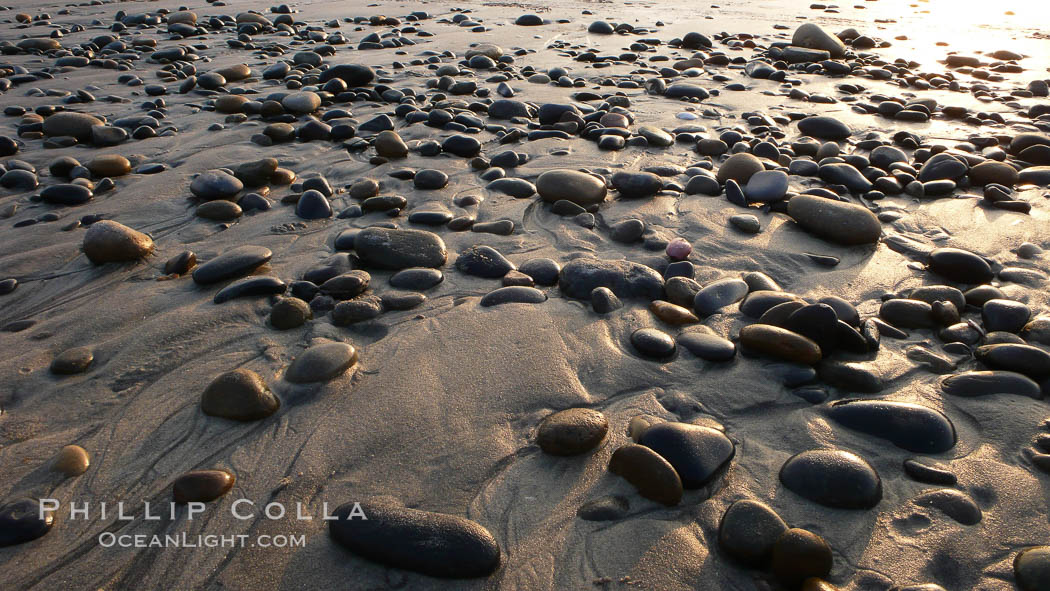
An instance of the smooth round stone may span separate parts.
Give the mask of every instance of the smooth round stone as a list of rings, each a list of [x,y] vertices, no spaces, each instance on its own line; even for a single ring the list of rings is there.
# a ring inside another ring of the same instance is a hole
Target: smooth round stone
[[[352,324],[373,319],[381,315],[383,311],[383,300],[378,296],[369,294],[350,300],[340,301],[331,312],[331,320],[333,325],[340,326],[348,326]]]
[[[901,149],[891,146],[880,146],[873,149],[869,157],[871,164],[884,170],[888,170],[893,163],[908,163],[908,156]]]
[[[977,360],[992,369],[1017,372],[1038,380],[1050,377],[1050,354],[1034,346],[1025,344],[1007,343],[980,346],[973,352]]]
[[[1042,395],[1039,384],[1021,373],[1006,371],[970,371],[947,377],[941,383],[941,387],[944,392],[951,395],[967,397],[983,396],[997,394],[1010,394],[1024,396],[1036,399],[1041,399]]]
[[[500,178],[487,184],[485,188],[490,191],[506,194],[521,199],[530,197],[536,193],[536,187],[531,183],[523,179],[517,178]]]
[[[225,95],[215,99],[214,104],[216,112],[223,114],[233,114],[242,112],[246,103],[248,102],[248,98],[242,95]]]
[[[831,33],[819,25],[814,23],[806,23],[797,28],[793,35],[791,45],[799,47],[821,50],[829,52],[832,58],[839,58],[844,56],[846,51],[845,44],[835,35]]]
[[[440,270],[428,268],[408,268],[394,274],[389,281],[391,286],[400,289],[406,289],[422,291],[434,287],[443,281],[443,275]]]
[[[981,163],[973,167],[969,170],[969,177],[972,184],[978,186],[983,186],[994,183],[1008,187],[1014,186],[1018,180],[1018,173],[1013,167],[1004,163],[989,160]]]
[[[722,192],[722,188],[718,181],[714,177],[703,174],[699,174],[691,177],[684,187],[686,194],[691,195],[699,194],[709,196],[719,196]]]
[[[639,443],[655,451],[672,465],[678,474],[685,489],[695,489],[700,488],[713,479],[735,454],[735,445],[722,432],[708,427],[678,422],[666,422],[651,426],[640,436]]]
[[[842,509],[870,509],[877,505],[882,497],[882,485],[880,477],[872,466],[860,456],[846,451],[830,449],[819,449],[802,452],[791,457],[781,468],[779,478],[786,488],[811,501],[828,507]]]
[[[466,274],[486,278],[500,278],[516,268],[513,263],[492,247],[481,245],[475,245],[462,252],[456,260],[455,265],[457,269]]]
[[[676,350],[675,340],[672,336],[659,330],[650,328],[643,328],[635,331],[631,336],[631,343],[642,354],[649,357],[660,358],[664,358],[672,356]]]
[[[196,214],[199,217],[216,221],[232,221],[240,217],[243,213],[240,206],[230,201],[222,200],[217,200],[204,203],[197,207]]]
[[[545,453],[558,456],[570,456],[585,453],[598,447],[604,439],[609,429],[608,419],[600,411],[584,408],[572,408],[550,414],[540,423],[537,434],[537,443]]]
[[[687,307],[691,307],[696,294],[700,291],[701,287],[695,280],[687,277],[672,277],[667,280],[665,287],[667,300],[680,306]]]
[[[535,182],[536,190],[544,201],[551,203],[561,200],[566,200],[584,207],[600,203],[605,200],[607,190],[604,181],[592,175],[574,170],[558,169],[543,172]]]
[[[782,200],[786,195],[789,185],[789,179],[787,174],[781,171],[772,170],[759,172],[753,175],[747,183],[745,189],[745,194],[750,202],[768,203]]]
[[[407,310],[415,308],[421,305],[427,300],[426,296],[420,293],[386,293],[381,298],[381,306],[383,310],[396,311]]]
[[[110,177],[123,176],[131,172],[131,164],[129,160],[122,155],[114,154],[109,154],[96,157],[88,161],[85,165],[91,173],[97,177]]]
[[[447,253],[444,242],[438,235],[427,231],[411,229],[395,229],[376,227],[369,227],[359,232],[354,239],[354,248],[362,262],[367,266],[383,269],[398,270],[414,267],[436,268],[444,265],[447,259]]]
[[[834,402],[827,410],[828,417],[848,428],[888,440],[898,447],[915,453],[936,454],[950,450],[956,444],[956,431],[950,419],[941,412],[918,404],[880,400],[851,399]]]
[[[829,241],[848,246],[853,245],[870,244],[878,242],[882,231],[881,223],[873,213],[862,206],[811,195],[802,194],[791,198],[788,202],[788,214],[807,231]]]
[[[701,86],[694,84],[680,82],[669,85],[664,92],[664,96],[671,98],[692,98],[704,100],[710,97],[710,93]]]
[[[417,172],[413,178],[415,188],[423,190],[435,190],[443,188],[448,184],[448,175],[441,171],[433,169],[424,169]]]
[[[79,142],[87,143],[92,141],[92,128],[96,126],[102,126],[103,122],[98,118],[88,114],[69,111],[63,111],[51,115],[45,118],[42,124],[42,130],[45,135],[51,137],[71,136],[76,138]]]
[[[787,524],[773,509],[758,501],[744,499],[733,502],[722,516],[719,527],[718,538],[720,548],[738,561],[747,566],[755,568],[765,568],[771,560],[774,546],[781,535],[789,529]]]
[[[587,258],[580,258],[567,263],[561,270],[559,284],[562,294],[574,299],[590,299],[591,293],[595,288],[602,287],[609,288],[618,298],[645,298],[649,300],[660,299],[663,293],[663,278],[654,269],[638,263],[622,260],[602,260]]]
[[[658,128],[650,126],[640,126],[637,132],[648,141],[649,145],[660,147],[668,147],[673,145],[675,138],[670,134]]]
[[[698,357],[707,361],[718,362],[724,362],[732,360],[736,353],[736,347],[734,343],[720,336],[701,331],[691,331],[680,334],[677,339],[677,343]]]
[[[827,578],[833,565],[833,558],[831,549],[822,537],[803,529],[794,528],[787,530],[780,535],[774,544],[772,552],[772,569],[775,576],[789,589],[798,588],[805,580],[813,578]]]
[[[34,189],[40,184],[36,174],[27,170],[15,169],[4,172],[0,178],[0,186],[10,189],[17,190],[30,190]]]
[[[676,237],[670,241],[665,249],[665,253],[674,261],[683,261],[692,253],[692,245],[682,237]]]
[[[767,289],[752,289],[748,294],[740,305],[740,311],[746,316],[756,319],[761,317],[772,308],[783,303],[799,300],[798,296],[784,291]]]
[[[786,329],[774,326],[761,324],[751,324],[740,330],[740,343],[750,350],[787,361],[807,365],[815,365],[822,357],[822,353],[818,344],[810,339]]]
[[[985,330],[989,332],[1003,331],[1013,333],[1019,333],[1027,325],[1031,315],[1029,307],[1023,303],[1004,299],[994,299],[987,302],[982,307],[982,318]]]
[[[943,153],[934,156],[925,162],[918,175],[918,180],[926,184],[931,181],[956,179],[966,174],[968,170],[968,166],[964,163],[949,154]]]
[[[590,299],[593,310],[599,314],[606,314],[623,307],[621,300],[616,295],[613,291],[606,287],[597,287],[590,293]]]
[[[272,259],[272,252],[266,247],[246,245],[234,248],[195,268],[192,274],[195,283],[203,285],[216,283],[240,277],[248,274]],[[93,229],[97,224],[92,225]]]
[[[302,193],[296,205],[296,215],[303,219],[323,219],[331,217],[333,213],[331,206],[327,198],[319,191],[311,189]]]
[[[873,184],[855,167],[847,163],[831,163],[819,165],[818,174],[821,179],[829,183],[845,186],[849,190],[855,193],[862,194],[872,190]]]
[[[932,328],[935,324],[932,306],[924,301],[900,298],[884,301],[880,307],[879,316],[888,323],[895,327],[907,329],[922,328]]]
[[[50,366],[51,373],[58,375],[72,375],[82,373],[88,369],[94,359],[91,347],[77,347],[65,350],[53,360]]]
[[[462,157],[469,158],[478,155],[481,150],[481,144],[479,140],[470,136],[457,134],[450,137],[443,141],[441,145],[442,151]]]
[[[933,484],[953,486],[957,483],[957,477],[948,470],[935,465],[925,463],[912,459],[906,459],[903,463],[904,469],[908,476],[918,481]]]
[[[236,299],[255,296],[278,295],[283,294],[287,288],[287,284],[279,278],[270,276],[254,276],[240,279],[226,286],[214,295],[213,302],[219,304]]]
[[[513,23],[520,26],[538,26],[543,24],[542,18],[537,15],[533,14],[527,14],[518,17]]]
[[[231,199],[245,187],[239,179],[221,170],[211,170],[200,174],[191,182],[190,189],[193,194],[199,198],[206,200],[223,199]]]
[[[482,525],[463,517],[407,508],[390,498],[379,498],[341,505],[331,515],[336,518],[328,521],[329,534],[336,543],[350,551],[371,561],[391,567],[418,572],[428,576],[446,578],[472,578],[488,576],[499,567],[501,553],[497,541]]]
[[[719,183],[724,184],[729,180],[733,180],[746,185],[754,174],[765,171],[765,168],[760,159],[753,155],[745,152],[741,152],[731,156],[719,167],[716,178]]]
[[[677,505],[681,500],[683,489],[681,480],[674,468],[668,461],[650,448],[632,442],[617,449],[611,457],[609,467],[610,471],[623,477],[636,488],[641,496],[668,506]]]
[[[663,322],[674,325],[692,324],[699,322],[699,318],[688,309],[662,300],[654,300],[650,305],[650,311]]]
[[[661,190],[663,186],[663,182],[660,177],[652,173],[644,172],[638,172],[634,173],[626,172],[620,172],[613,175],[611,182],[612,185],[622,196],[630,198],[640,198],[654,195]]]
[[[593,21],[588,28],[588,32],[595,34],[612,35],[615,31],[612,25],[605,21]]]
[[[195,470],[184,474],[177,478],[173,484],[173,499],[175,503],[209,502],[219,498],[231,490],[235,482],[233,474],[223,470]]]
[[[64,475],[68,477],[78,476],[86,472],[90,465],[90,458],[88,453],[85,449],[78,445],[66,445],[61,449],[51,461],[49,468],[52,472],[56,472]]]
[[[536,288],[525,286],[509,286],[497,289],[483,296],[480,302],[480,306],[487,307],[510,303],[515,303],[536,304],[545,302],[547,298],[546,294]]]
[[[82,185],[76,184],[59,184],[46,187],[40,194],[43,201],[51,204],[72,206],[85,204],[92,199],[93,193],[90,189]]]
[[[376,153],[380,156],[387,158],[402,158],[407,156],[408,152],[408,147],[400,136],[395,131],[386,130],[379,133],[374,142]]]
[[[694,298],[693,307],[700,316],[709,316],[728,306],[740,301],[748,294],[749,288],[746,282],[738,278],[725,278],[711,283],[700,290]]]
[[[1050,316],[1039,316],[1027,323],[1023,330],[1024,337],[1029,341],[1045,345],[1050,345]]]
[[[320,108],[322,102],[320,97],[317,93],[309,91],[301,91],[289,94],[281,99],[281,103],[284,108],[290,112],[298,114],[306,114],[311,113]]]
[[[308,303],[296,297],[281,298],[271,309],[269,318],[271,326],[278,330],[289,330],[303,325],[309,320],[313,318],[313,313]]]
[[[128,134],[127,130],[121,127],[114,127],[107,125],[102,125],[91,128],[91,143],[101,147],[111,146],[115,146],[122,143],[128,139]],[[142,126],[138,129],[148,129],[150,134],[145,136],[150,139],[155,133],[152,127]],[[146,138],[141,138],[137,135],[135,139],[142,140]]]
[[[610,238],[617,242],[628,244],[640,240],[645,231],[645,223],[641,220],[633,218],[614,223],[610,227]]]
[[[152,252],[154,247],[153,240],[147,235],[116,222],[109,220],[101,220],[91,225],[85,234],[82,247],[85,254],[95,264],[102,264],[110,262],[123,262],[136,261],[147,256]]]
[[[580,506],[576,513],[578,518],[588,521],[613,521],[621,519],[626,516],[630,508],[629,500],[623,496],[615,495],[610,495],[589,501]]]
[[[936,302],[940,301],[949,302],[956,307],[957,310],[964,310],[968,302],[965,295],[959,289],[946,285],[930,285],[919,287],[911,291],[908,295],[908,299],[922,301],[932,305]],[[984,305],[982,301],[980,305]]]
[[[1013,561],[1013,568],[1017,584],[1021,591],[1045,591],[1050,588],[1050,546],[1034,546],[1021,551]]]
[[[533,259],[529,259],[519,266],[518,270],[531,278],[538,285],[550,286],[556,284],[558,280],[561,267],[556,261],[548,258],[537,258]]]
[[[993,274],[991,267],[985,259],[974,253],[960,249],[951,247],[934,249],[929,256],[929,270],[953,281],[970,284],[982,284],[991,281]]]
[[[37,500],[27,498],[8,503],[0,507],[0,548],[25,543],[40,538],[49,532],[54,522],[53,511],[44,511],[41,519],[41,508]]]
[[[196,266],[196,255],[191,251],[182,251],[166,261],[164,267],[164,273],[167,275],[175,275],[179,276],[183,275]]]
[[[834,118],[826,116],[817,116],[813,117],[808,117],[799,121],[798,126],[800,132],[804,135],[820,139],[836,141],[844,140],[850,137],[852,133],[848,126]]]
[[[279,409],[280,402],[266,384],[262,377],[250,370],[239,368],[217,376],[206,388],[201,399],[201,409],[205,414],[239,421],[255,421],[271,415]]]
[[[937,509],[952,519],[963,525],[975,525],[980,522],[983,516],[981,510],[973,500],[963,492],[952,489],[941,489],[922,493],[910,501],[917,506]]]
[[[357,363],[357,350],[347,343],[330,342],[315,345],[307,349],[302,353],[290,364],[285,373],[284,379],[289,382],[296,383],[310,383],[328,381],[342,375]]]
[[[340,64],[331,66],[322,72],[319,78],[319,83],[323,84],[334,78],[342,79],[350,88],[358,87],[362,87],[370,83],[375,77],[374,71],[368,66],[356,64]]]

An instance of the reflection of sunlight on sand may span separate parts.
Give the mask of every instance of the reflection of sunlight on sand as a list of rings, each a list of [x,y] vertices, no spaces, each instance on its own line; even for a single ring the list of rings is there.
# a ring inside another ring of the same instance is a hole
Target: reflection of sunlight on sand
[[[906,34],[917,50],[909,57],[925,65],[943,59],[949,53],[973,54],[979,51],[990,52],[1000,49],[1009,49],[1029,54],[1041,63],[1046,62],[1046,37],[1037,40],[1036,35],[1050,32],[1045,29],[1050,22],[1050,0],[909,0],[896,0],[878,7],[885,11],[895,12],[897,23],[888,25],[882,32],[892,40],[893,35]],[[877,16],[885,18],[887,14],[876,9]],[[1038,64],[1032,61],[1025,64],[1030,67]],[[937,42],[946,42],[946,46],[936,46]]]

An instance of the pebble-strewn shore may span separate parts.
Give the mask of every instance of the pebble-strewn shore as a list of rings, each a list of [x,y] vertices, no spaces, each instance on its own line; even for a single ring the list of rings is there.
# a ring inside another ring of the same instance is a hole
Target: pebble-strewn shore
[[[783,589],[809,591],[1050,590],[1050,410],[1050,297],[1046,292],[1050,235],[1050,99],[1045,38],[1017,27],[1022,40],[928,42],[924,58],[907,56],[924,10],[900,3],[903,25],[882,6],[782,5],[783,17],[756,16],[747,5],[705,8],[680,19],[682,6],[378,5],[95,2],[72,5],[26,3],[0,11],[0,344],[0,555],[5,589]],[[124,548],[99,544],[101,535],[303,535],[304,547]],[[119,501],[134,513],[149,504],[175,504],[161,520],[70,515],[69,504]],[[301,511],[277,519],[259,512],[270,502]],[[234,499],[250,500],[254,518],[236,518]],[[41,499],[56,499],[62,509],[40,512]]]

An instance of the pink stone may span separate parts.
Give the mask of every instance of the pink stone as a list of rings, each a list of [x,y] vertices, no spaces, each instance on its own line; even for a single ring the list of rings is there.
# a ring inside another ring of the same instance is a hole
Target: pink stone
[[[666,252],[669,257],[674,260],[683,260],[687,258],[692,251],[691,245],[684,238],[675,238],[667,245]]]

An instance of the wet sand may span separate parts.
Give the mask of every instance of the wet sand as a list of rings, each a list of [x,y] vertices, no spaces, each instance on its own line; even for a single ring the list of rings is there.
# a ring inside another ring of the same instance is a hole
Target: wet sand
[[[864,320],[880,316],[884,300],[924,285],[952,284],[964,291],[986,281],[951,281],[927,267],[930,251],[947,246],[991,260],[1002,297],[1026,304],[1033,319],[1047,314],[1048,188],[1017,182],[1012,199],[1030,204],[1028,213],[994,208],[968,181],[941,198],[843,193],[882,221],[882,238],[877,244],[842,246],[807,232],[776,204],[733,205],[724,195],[687,194],[685,168],[707,161],[713,173],[725,157],[698,155],[693,141],[602,150],[593,141],[555,137],[501,144],[498,134],[481,129],[481,155],[525,154],[506,174],[533,183],[548,169],[587,169],[610,181],[615,173],[679,166],[656,195],[627,199],[610,185],[608,198],[588,217],[560,215],[536,195],[515,197],[488,189],[468,157],[417,153],[418,142],[444,139],[457,133],[394,116],[397,103],[375,98],[323,105],[317,113],[344,108],[353,128],[387,113],[411,150],[406,158],[379,162],[370,131],[357,129],[354,138],[260,145],[252,140],[270,124],[257,115],[231,119],[206,107],[214,97],[163,80],[156,73],[165,65],[148,59],[155,49],[199,44],[196,75],[246,63],[252,76],[227,83],[253,100],[290,89],[261,73],[276,61],[324,45],[324,36],[339,31],[347,38],[323,63],[372,66],[378,78],[364,86],[410,89],[426,98],[439,92],[426,65],[411,63],[450,50],[438,65],[459,65],[490,96],[451,96],[459,113],[514,126],[464,107],[501,98],[489,77],[458,63],[474,43],[493,43],[515,58],[508,68],[515,101],[572,104],[574,92],[621,93],[629,99],[630,138],[644,125],[714,139],[732,127],[748,138],[772,138],[784,149],[800,138],[793,114],[830,115],[851,128],[844,153],[870,156],[859,141],[881,139],[890,145],[898,131],[951,150],[975,137],[1003,139],[1050,130],[1050,122],[1027,116],[1047,98],[1008,95],[1050,75],[1038,6],[992,7],[988,21],[1013,8],[1002,24],[931,25],[950,9],[940,2],[843,5],[836,14],[808,8],[807,2],[724,2],[720,8],[641,1],[630,3],[307,3],[292,5],[294,20],[323,27],[321,42],[263,32],[250,36],[257,48],[282,43],[281,58],[228,46],[234,27],[172,41],[166,27],[129,27],[120,34],[126,42],[137,36],[154,39],[127,71],[89,65],[14,85],[2,95],[2,106],[41,107],[64,104],[48,92],[87,90],[96,101],[65,105],[110,121],[148,114],[142,103],[163,98],[155,136],[110,146],[43,147],[48,138],[18,137],[22,116],[4,116],[2,132],[22,144],[13,158],[35,166],[41,186],[0,190],[0,279],[17,278],[17,288],[0,298],[0,499],[55,498],[64,504],[40,539],[0,549],[6,589],[782,589],[768,568],[746,568],[719,546],[719,525],[730,504],[743,498],[763,502],[792,527],[816,533],[828,542],[834,561],[826,580],[849,591],[933,583],[948,589],[1016,589],[1015,557],[1023,549],[1048,543],[1047,477],[1036,437],[1047,435],[1044,400],[996,392],[980,397],[948,396],[942,378],[992,367],[957,347],[946,349],[938,326],[906,328],[908,336],[882,339],[877,350],[831,359],[862,364],[863,377],[877,376],[878,392],[860,392],[851,376],[834,384],[817,375],[790,383],[798,369],[784,360],[738,352],[728,362],[705,361],[680,344],[671,358],[655,359],[632,345],[632,335],[643,327],[678,337],[701,324],[738,345],[741,330],[757,321],[738,310],[739,297],[694,325],[672,326],[650,312],[650,299],[621,296],[624,307],[599,315],[590,302],[539,284],[545,302],[481,306],[481,298],[504,285],[463,271],[457,261],[467,248],[483,244],[518,266],[540,257],[565,265],[582,257],[632,261],[665,272],[669,240],[683,237],[693,248],[689,257],[697,284],[761,272],[810,305],[831,295],[851,303]],[[273,258],[251,272],[290,283],[332,264],[338,271],[367,270],[369,296],[409,292],[389,285],[393,271],[362,263],[334,246],[341,231],[391,223],[438,234],[449,252],[442,280],[411,307],[338,327],[328,309],[336,302],[314,302],[313,317],[300,327],[277,331],[268,321],[276,296],[243,297],[217,304],[212,299],[230,281],[206,285],[165,272],[165,262],[189,249],[200,264],[241,245],[265,247]],[[788,71],[800,90],[837,99],[826,104],[788,97],[788,88],[744,75],[743,64],[707,64],[684,81],[720,92],[694,103],[647,92],[659,70],[695,53],[667,43],[694,30],[714,40],[707,53],[752,60],[806,21],[836,33],[850,27],[892,46],[851,51],[919,62],[912,72],[953,73],[966,89],[901,87],[896,82]],[[499,567],[489,575],[467,579],[440,579],[364,559],[332,541],[322,510],[384,494],[411,508],[465,517],[490,531],[501,551]],[[715,477],[670,507],[643,497],[629,481],[608,470],[614,451],[630,442],[629,425],[639,415],[723,431],[736,450]],[[795,454],[815,449],[844,449],[863,458],[881,477],[881,500],[865,510],[825,507],[784,486],[780,468]],[[957,441],[946,451],[916,454],[830,417],[833,401],[864,398],[921,404],[952,422]],[[233,221],[202,220],[190,184],[198,173],[272,157],[297,176],[293,185],[270,183],[270,210],[246,210]],[[3,41],[65,28],[65,49],[109,32],[117,10],[139,14],[182,5],[164,0],[73,6],[33,2],[0,13]],[[174,480],[191,470],[222,469],[237,477],[231,489],[191,522],[182,509],[176,520],[69,519],[68,504],[124,501],[141,516],[143,501],[167,505]],[[132,174],[113,177],[115,188],[97,192],[86,205],[53,205],[34,198],[47,186],[69,182],[49,173],[50,164],[65,155],[84,163],[101,154],[119,154],[130,159]],[[223,373],[240,368],[256,372],[281,401],[274,415],[246,423],[206,415],[200,396]],[[608,437],[594,451],[557,458],[537,446],[537,427],[552,412],[579,406],[598,410],[609,420]],[[306,535],[304,548],[101,548],[99,534],[193,534]],[[93,264],[83,252],[87,215],[97,214],[152,237],[153,252],[139,262]],[[936,110],[928,123],[861,114],[853,107],[876,94],[1000,114],[978,126]],[[286,370],[308,347],[331,341],[353,344],[358,362],[350,370],[324,382],[292,384]],[[953,51],[989,62],[997,49],[1025,53],[1021,71],[982,81],[939,62]],[[391,15],[434,36],[404,35],[416,44],[384,49],[356,49],[364,36],[399,28],[342,22],[345,17]],[[408,200],[398,215],[383,210],[358,214],[347,188],[361,178],[379,181],[379,196],[400,195]],[[444,211],[479,223],[512,220],[509,236],[408,222],[411,212]],[[334,216],[304,220],[291,204],[303,181],[323,176]],[[314,519],[235,519],[233,499],[298,504]],[[959,490],[982,515],[970,526],[950,517],[938,500],[928,507],[915,500],[930,490]],[[49,467],[58,450],[79,444],[91,457],[84,474],[66,478]],[[586,47],[603,56],[627,53],[631,43],[659,39],[636,63],[610,60],[608,68],[573,60]],[[251,9],[275,17],[269,7],[235,0],[225,6],[186,3],[199,23]],[[918,481],[902,469],[907,458],[948,469],[958,479],[953,487]],[[577,516],[584,503],[615,496],[629,507],[611,520],[592,521]],[[51,364],[63,351],[87,346],[91,365],[74,375],[56,375]],[[397,169],[438,169],[449,176],[436,191],[390,176]],[[528,82],[526,65],[539,72],[562,66],[580,87]],[[56,56],[14,52],[0,61],[34,71],[53,67]],[[586,31],[595,20],[651,29],[641,35],[598,35]],[[611,238],[617,222],[644,222],[644,233],[627,244]],[[790,195],[829,185],[818,177],[790,174]],[[764,113],[780,136],[756,133],[744,114]],[[762,230],[748,234],[729,221],[736,214],[755,214]],[[49,13],[51,24],[18,28],[13,15]],[[757,47],[731,47],[721,32],[752,34]],[[461,9],[488,30],[473,32],[450,21]],[[541,26],[515,26],[523,13],[549,20]],[[970,87],[983,82],[994,99],[977,98]],[[956,311],[981,325],[978,306]],[[1050,343],[1016,330],[1041,351]],[[165,169],[148,175],[140,167],[158,162]],[[160,84],[163,96],[147,96],[147,85]],[[600,83],[633,80],[631,89]],[[413,10],[431,18],[406,21]]]

